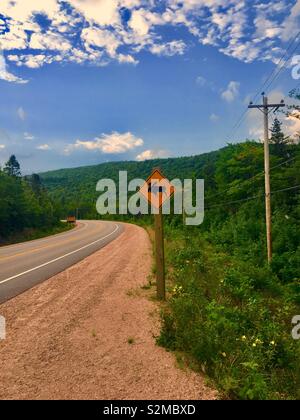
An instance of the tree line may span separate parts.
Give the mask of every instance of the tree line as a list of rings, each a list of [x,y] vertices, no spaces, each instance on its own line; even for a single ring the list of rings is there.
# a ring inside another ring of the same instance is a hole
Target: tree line
[[[0,167],[0,242],[14,234],[22,232],[27,229],[48,229],[59,225],[59,214],[53,200],[51,200],[45,188],[42,184],[39,175],[35,174],[28,176],[22,177],[21,174],[20,164],[13,154],[1,169]]]

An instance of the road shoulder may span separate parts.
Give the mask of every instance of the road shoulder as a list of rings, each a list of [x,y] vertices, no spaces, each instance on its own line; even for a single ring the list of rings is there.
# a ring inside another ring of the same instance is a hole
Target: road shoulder
[[[177,369],[174,356],[156,345],[154,337],[158,333],[157,304],[149,300],[141,288],[146,284],[152,262],[152,251],[147,233],[137,226],[126,225],[124,233],[118,238],[107,246],[79,263],[19,296],[0,306],[0,314],[6,317],[7,329],[7,339],[0,342],[0,399],[21,399],[215,399],[215,392],[206,387],[202,377],[194,373]]]

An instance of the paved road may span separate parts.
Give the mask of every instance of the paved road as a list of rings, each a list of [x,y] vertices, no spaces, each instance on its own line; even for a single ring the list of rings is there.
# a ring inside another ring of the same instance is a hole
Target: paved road
[[[1,303],[21,293],[39,283],[62,271],[103,247],[120,235],[124,227],[120,224],[112,222],[90,221],[80,221],[74,230],[37,240],[3,247],[0,248],[0,303]]]

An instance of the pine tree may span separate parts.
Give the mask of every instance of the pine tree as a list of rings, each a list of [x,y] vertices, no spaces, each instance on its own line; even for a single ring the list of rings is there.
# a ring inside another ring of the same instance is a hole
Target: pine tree
[[[6,163],[3,170],[7,175],[16,177],[20,177],[21,175],[20,165],[18,161],[17,160],[15,155],[11,155],[9,159]]]
[[[42,189],[43,189],[41,180],[39,175],[37,174],[32,174],[30,178],[29,176],[29,182],[31,185],[32,189],[37,196],[41,195]]]
[[[285,153],[285,148],[286,144],[288,144],[290,140],[289,137],[285,136],[282,130],[282,122],[280,122],[278,118],[275,118],[274,121],[272,128],[270,130],[271,134],[270,143],[275,145],[274,146],[274,150],[275,154],[279,156],[283,156]]]

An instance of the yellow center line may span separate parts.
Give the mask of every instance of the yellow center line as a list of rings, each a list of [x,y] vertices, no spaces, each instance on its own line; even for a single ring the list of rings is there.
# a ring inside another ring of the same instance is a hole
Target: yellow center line
[[[49,248],[51,248],[63,245],[71,242],[78,241],[78,239],[84,240],[85,239],[89,237],[87,236],[85,236],[81,238],[76,237],[62,242],[51,244],[42,247],[38,247],[27,251],[20,252],[10,256],[4,257],[0,257],[0,262],[5,261],[18,257],[22,255],[30,254],[35,252],[39,250],[43,250]]]

